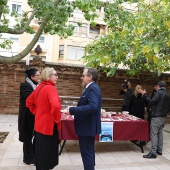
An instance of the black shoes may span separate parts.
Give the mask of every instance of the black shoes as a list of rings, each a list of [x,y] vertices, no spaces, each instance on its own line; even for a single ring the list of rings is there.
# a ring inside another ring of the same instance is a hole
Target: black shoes
[[[142,145],[144,146],[148,143],[146,141],[141,141]]]
[[[34,159],[32,160],[23,160],[24,163],[28,165],[34,165],[35,164],[35,160]]]
[[[162,155],[162,153],[157,151],[158,156],[159,155]]]
[[[143,155],[143,158],[147,158],[150,159],[154,158],[154,160],[157,156],[151,153],[151,152],[147,155]]]

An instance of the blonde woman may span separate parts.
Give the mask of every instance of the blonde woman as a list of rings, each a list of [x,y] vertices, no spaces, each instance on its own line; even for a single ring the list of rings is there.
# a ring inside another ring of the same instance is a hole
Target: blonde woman
[[[135,88],[134,94],[131,96],[130,101],[129,108],[129,112],[130,114],[142,119],[144,119],[145,105],[146,105],[145,100],[140,92],[139,92],[142,87],[141,85],[137,85]]]
[[[34,130],[36,131],[35,146],[35,160],[36,170],[46,170],[53,169],[57,164],[58,166],[58,142],[59,144],[58,132],[60,128],[60,121],[61,115],[60,111],[61,107],[60,100],[57,90],[55,86],[57,82],[58,78],[57,74],[54,68],[50,68],[48,67],[43,70],[41,74],[41,83],[31,95],[27,98],[26,103],[26,105],[35,116],[35,121]]]

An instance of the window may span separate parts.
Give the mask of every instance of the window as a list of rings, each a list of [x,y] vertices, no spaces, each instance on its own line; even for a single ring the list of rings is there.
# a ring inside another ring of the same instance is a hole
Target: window
[[[89,33],[89,37],[93,39],[97,38],[96,37],[96,36],[100,36],[100,28],[98,27],[93,27],[95,28],[90,27]]]
[[[69,59],[74,60],[78,60],[82,58],[83,57],[85,48],[84,47],[72,46],[67,46],[67,54],[66,58]]]
[[[21,5],[16,4],[12,4],[12,10],[19,14],[20,16],[21,14]]]
[[[64,58],[64,45],[60,45],[59,48],[59,58]]]
[[[83,24],[81,27],[80,25],[79,32],[82,37],[87,37],[87,25],[86,24]]]
[[[73,35],[75,36],[78,35],[78,26],[74,26],[74,31]]]
[[[70,23],[74,26],[74,30],[73,35],[76,36],[87,37],[87,31],[88,25],[87,24],[83,24],[80,26],[79,27],[77,23]]]
[[[40,36],[39,40],[37,41],[40,43],[44,43],[45,41],[45,37],[44,36]]]
[[[19,41],[19,38],[15,37],[10,37],[11,42],[12,41],[16,41],[15,42]]]

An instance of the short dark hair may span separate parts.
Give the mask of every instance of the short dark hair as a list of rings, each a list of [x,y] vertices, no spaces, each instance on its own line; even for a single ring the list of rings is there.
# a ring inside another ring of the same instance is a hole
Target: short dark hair
[[[160,81],[156,81],[154,84],[154,86],[157,86],[157,83]]]
[[[86,67],[88,68],[84,68],[88,70],[87,73],[88,76],[92,76],[92,80],[96,82],[98,79],[98,71],[94,68],[90,68]]]
[[[158,81],[157,85],[159,85],[161,87],[166,87],[166,83],[163,81]]]
[[[32,75],[33,76],[34,76],[38,70],[34,68],[27,70],[25,70],[26,75],[30,80]]]

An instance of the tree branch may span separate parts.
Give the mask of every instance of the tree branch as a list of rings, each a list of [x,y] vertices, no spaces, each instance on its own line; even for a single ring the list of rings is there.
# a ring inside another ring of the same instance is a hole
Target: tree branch
[[[33,19],[35,15],[35,13],[38,11],[36,10],[34,11],[33,11],[30,17],[27,22],[22,29],[19,30],[11,28],[8,28],[7,32],[4,33],[15,34],[23,34],[26,30]],[[1,30],[0,33],[3,33]]]
[[[33,39],[32,40],[24,50],[20,53],[12,57],[1,56],[0,54],[0,63],[7,64],[14,63],[19,61],[27,55],[32,49],[37,42],[45,27],[50,19],[50,15],[48,15],[45,17],[44,18],[40,26]]]
[[[0,10],[0,20],[3,12],[3,9],[7,4],[8,1],[3,1],[2,3],[1,1]]]
[[[0,7],[0,18],[1,20],[3,6],[1,4]]]
[[[51,15],[49,14],[47,15],[46,15],[42,21],[40,26],[33,39],[32,40],[23,51],[18,54],[14,56],[8,57],[0,55],[0,63],[7,64],[9,64],[17,62],[24,58],[33,48],[37,42],[44,29],[48,23],[49,19],[50,21]],[[62,1],[63,0],[57,0],[54,2],[54,5],[58,6],[56,5]],[[37,11],[34,11],[31,16],[30,18],[34,16],[33,13]],[[28,20],[31,22],[31,19]],[[27,23],[28,25],[28,22]],[[16,32],[15,33],[16,35]]]

